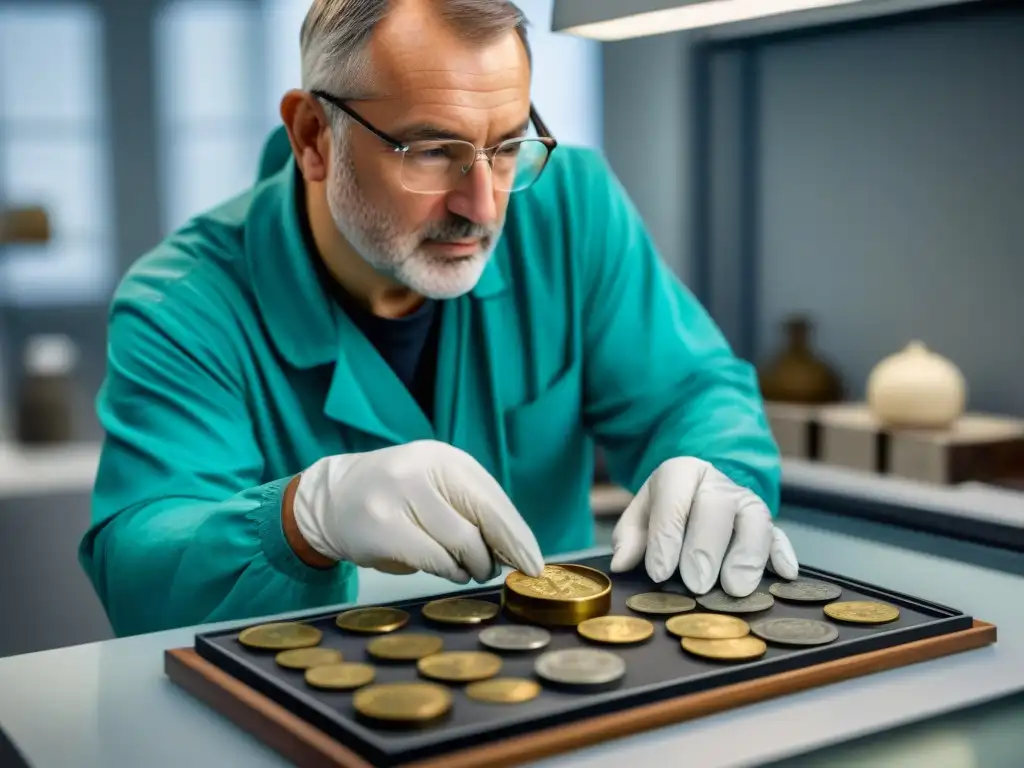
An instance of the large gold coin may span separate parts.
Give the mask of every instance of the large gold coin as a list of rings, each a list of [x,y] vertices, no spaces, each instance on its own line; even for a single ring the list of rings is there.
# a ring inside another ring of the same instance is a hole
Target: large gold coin
[[[628,616],[604,616],[589,619],[582,622],[578,625],[577,630],[580,635],[591,641],[612,644],[624,644],[641,642],[651,637],[654,632],[654,626],[650,621],[640,618]]]
[[[275,657],[276,663],[285,668],[300,670],[322,665],[342,663],[343,659],[342,653],[334,649],[327,648],[311,647],[286,650],[278,653]]]
[[[743,637],[749,634],[750,629],[748,623],[736,617],[718,614],[697,613],[673,616],[665,622],[666,630],[677,637],[687,637],[697,639],[734,639]]]
[[[442,637],[435,635],[411,633],[401,633],[390,635],[386,635],[375,638],[367,644],[367,653],[380,659],[392,661],[414,661],[438,652],[442,649],[444,642]]]
[[[849,601],[830,603],[824,607],[824,613],[829,617],[838,621],[863,624],[877,624],[886,623],[896,620],[899,616],[899,611],[896,607],[883,603],[868,601]]]
[[[519,571],[510,572],[505,586],[519,594],[530,597],[558,600],[577,600],[596,596],[607,589],[607,585],[588,575],[583,571],[555,565],[549,565],[544,567],[541,577],[531,577]]]
[[[322,641],[322,631],[310,625],[294,622],[276,622],[247,628],[240,632],[238,639],[242,644],[252,648],[267,650],[284,650],[314,647]]]
[[[473,700],[490,703],[522,703],[534,699],[539,695],[541,688],[536,681],[524,678],[496,678],[472,683],[465,688],[466,695]]]
[[[430,620],[450,624],[478,624],[493,619],[498,615],[500,608],[496,603],[487,601],[467,598],[449,598],[429,602],[422,608],[422,614]]]
[[[457,683],[472,682],[495,677],[502,668],[502,658],[489,652],[467,651],[455,651],[434,654],[420,659],[417,663],[418,671],[426,677],[446,682]]]
[[[411,683],[385,683],[363,688],[354,695],[353,702],[355,709],[362,715],[378,720],[394,723],[420,723],[436,719],[449,711],[452,705],[452,695],[447,688],[433,683],[423,682]]]
[[[372,682],[375,678],[375,670],[373,666],[367,664],[351,662],[318,666],[307,669],[304,676],[307,683],[313,687],[331,690],[350,690],[359,688]]]
[[[689,637],[684,637],[681,642],[682,648],[692,654],[709,659],[734,661],[755,659],[761,657],[768,650],[765,641],[751,635],[738,638],[726,639],[705,639]]]
[[[377,634],[391,632],[401,628],[406,625],[410,618],[408,613],[399,609],[384,607],[370,607],[348,610],[338,615],[336,619],[337,626],[344,630],[367,634]]]

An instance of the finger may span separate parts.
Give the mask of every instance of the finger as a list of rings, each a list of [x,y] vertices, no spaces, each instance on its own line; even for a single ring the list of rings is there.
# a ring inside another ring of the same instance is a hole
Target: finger
[[[788,580],[796,580],[799,575],[799,565],[795,551],[788,537],[777,525],[773,530],[772,541],[770,547],[770,558],[773,570],[781,577]]]
[[[418,572],[417,569],[390,558],[379,558],[369,562],[368,567],[392,575],[410,575]]]
[[[385,531],[386,541],[380,542],[378,553],[370,559],[376,568],[378,563],[387,568],[398,562],[417,571],[422,571],[461,584],[466,584],[471,579],[469,575],[443,546],[432,538],[411,519],[401,519]]]
[[[647,535],[650,512],[649,500],[650,496],[649,482],[645,482],[623,512],[613,529],[611,541],[613,552],[610,568],[612,572],[621,572],[631,570],[639,564],[646,549]]]
[[[720,580],[723,591],[735,597],[745,597],[751,594],[760,583],[769,555],[773,539],[773,526],[770,512],[760,499],[751,494],[746,502],[742,502],[734,521],[734,534],[721,568]]]
[[[429,536],[440,545],[479,583],[492,578],[496,565],[484,540],[481,530],[453,509],[436,489],[428,486],[417,496],[415,504],[410,506],[409,513]]]
[[[463,452],[456,450],[454,461],[432,479],[440,495],[465,519],[478,527],[486,545],[500,557],[522,572],[538,578],[545,567],[540,547],[532,531],[499,484],[484,468]]]
[[[659,471],[652,475],[650,526],[647,539],[646,564],[649,575],[656,582],[664,582],[679,568],[686,532],[693,506],[704,472],[703,467],[696,463],[678,463],[669,471]]]
[[[727,548],[732,537],[734,521],[737,511],[735,494],[724,492],[714,484],[709,483],[698,488],[690,513],[679,566],[683,581],[689,589],[698,594],[704,594],[715,586]]]

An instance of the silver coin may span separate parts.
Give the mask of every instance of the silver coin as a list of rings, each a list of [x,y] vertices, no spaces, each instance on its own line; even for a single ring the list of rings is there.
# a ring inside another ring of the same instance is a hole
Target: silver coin
[[[548,645],[551,641],[551,634],[546,630],[538,627],[514,625],[499,625],[486,628],[479,633],[478,638],[482,644],[494,650],[515,651],[527,651],[540,649]]]
[[[808,646],[829,644],[839,638],[839,632],[836,626],[823,621],[797,618],[778,618],[758,620],[750,623],[750,632],[765,641],[787,645]]]
[[[602,685],[616,681],[624,675],[626,670],[625,661],[615,653],[603,650],[583,648],[572,648],[549,651],[538,657],[535,663],[535,672],[542,678],[551,682],[568,685]]]
[[[689,611],[696,607],[696,601],[692,598],[677,593],[667,592],[650,592],[632,595],[626,601],[627,607],[636,612],[650,614],[675,614]]]
[[[697,603],[708,610],[726,613],[747,613],[767,610],[774,605],[774,599],[771,594],[763,592],[755,592],[746,597],[740,598],[732,597],[720,589],[714,589],[706,594],[696,598]]]
[[[819,580],[801,578],[790,582],[777,582],[770,585],[769,592],[780,599],[803,602],[826,602],[834,600],[841,596],[842,590],[839,586]]]

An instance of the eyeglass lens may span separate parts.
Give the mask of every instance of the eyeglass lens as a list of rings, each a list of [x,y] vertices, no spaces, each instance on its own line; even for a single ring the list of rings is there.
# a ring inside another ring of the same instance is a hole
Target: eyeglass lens
[[[411,191],[428,193],[449,191],[457,185],[477,159],[477,148],[468,142],[452,140],[413,142],[403,154],[402,167],[402,184]],[[546,164],[549,148],[544,142],[536,139],[525,138],[506,141],[488,153],[494,186],[501,191],[515,192],[530,186],[538,177]]]

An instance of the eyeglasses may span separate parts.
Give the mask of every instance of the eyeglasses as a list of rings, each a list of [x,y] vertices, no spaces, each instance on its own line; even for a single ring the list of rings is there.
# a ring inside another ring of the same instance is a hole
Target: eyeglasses
[[[394,149],[401,157],[400,176],[403,187],[410,192],[425,194],[445,193],[453,190],[481,158],[490,165],[494,185],[499,191],[516,192],[528,188],[540,177],[557,142],[550,134],[533,105],[530,109],[530,119],[539,136],[507,139],[491,147],[479,148],[470,142],[455,139],[421,140],[401,142],[378,129],[353,110],[345,101],[322,91],[314,90],[312,94],[340,110]]]

